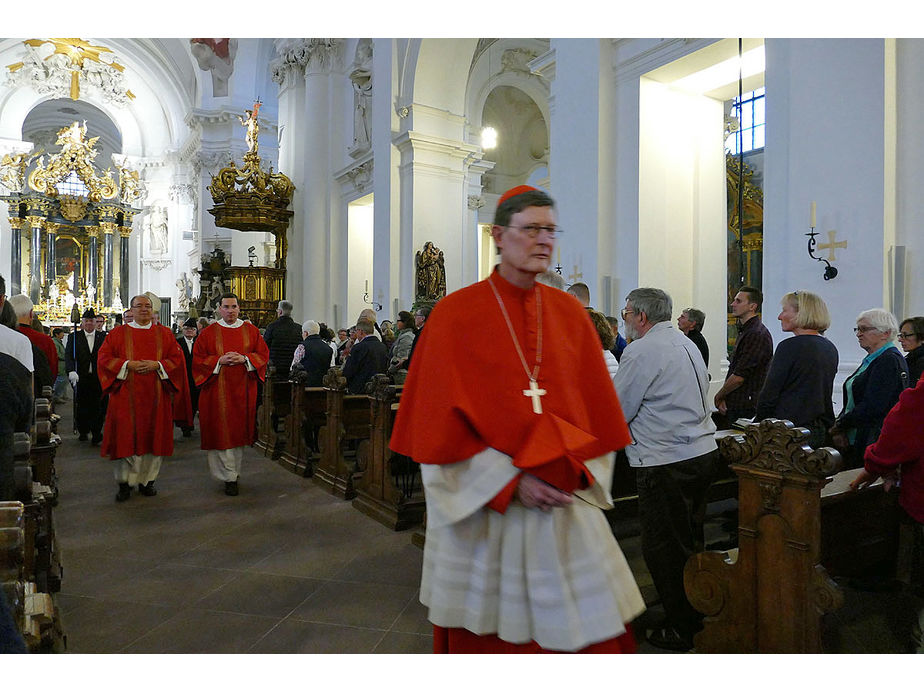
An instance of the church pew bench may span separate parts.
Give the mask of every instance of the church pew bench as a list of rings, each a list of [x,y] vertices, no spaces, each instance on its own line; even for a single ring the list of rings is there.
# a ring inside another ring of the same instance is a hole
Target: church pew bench
[[[389,445],[394,418],[398,410],[403,386],[395,385],[390,377],[383,375],[376,375],[369,387],[371,429],[368,465],[357,485],[357,494],[352,503],[355,508],[393,530],[398,531],[421,524],[425,509],[425,503],[418,464],[409,458],[391,451]]]
[[[278,459],[279,464],[290,471],[305,477],[311,477],[320,454],[318,440],[319,431],[326,420],[327,403],[326,392],[323,387],[310,387],[304,384],[305,378],[303,372],[294,374],[290,389],[290,405],[285,421],[285,442]]]
[[[324,377],[323,384],[326,395],[326,421],[319,434],[320,456],[313,477],[314,481],[330,493],[346,500],[352,500],[356,494],[356,484],[368,465],[371,430],[371,410],[369,396],[347,394],[346,381],[339,368],[331,368]]]
[[[684,585],[692,606],[705,615],[704,629],[693,638],[698,653],[821,653],[823,616],[842,607],[845,595],[829,575],[863,575],[896,560],[899,515],[895,512],[878,512],[892,503],[880,484],[856,493],[847,489],[858,470],[849,470],[836,474],[842,463],[839,453],[829,447],[812,451],[807,445],[808,433],[787,421],[767,420],[722,440],[721,447],[739,481],[739,507],[738,548],[730,552],[706,551],[692,556],[685,566]]]
[[[258,434],[255,447],[264,452],[265,456],[278,460],[286,446],[287,439],[285,425],[290,412],[292,383],[286,378],[278,378],[274,365],[269,364],[263,394],[258,413]]]

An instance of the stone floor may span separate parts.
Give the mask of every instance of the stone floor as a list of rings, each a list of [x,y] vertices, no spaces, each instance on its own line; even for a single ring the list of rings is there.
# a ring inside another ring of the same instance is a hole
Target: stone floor
[[[184,440],[177,431],[175,455],[162,468],[156,498],[134,494],[126,503],[116,503],[111,463],[99,457],[99,450],[73,436],[70,405],[59,406],[61,443],[56,461],[60,495],[54,518],[64,571],[58,600],[69,653],[430,653],[431,627],[418,597],[422,552],[411,543],[414,530],[392,532],[306,479],[298,477],[251,448],[245,453],[239,497],[224,496],[222,483],[210,478],[197,431]],[[860,592],[846,587],[847,606],[826,621],[826,644],[830,652],[904,652],[910,613],[905,593]],[[662,615],[631,522],[614,523],[614,529],[650,609],[634,623],[639,636]],[[707,541],[728,539],[727,506],[710,506]],[[664,653],[640,639],[641,653]]]

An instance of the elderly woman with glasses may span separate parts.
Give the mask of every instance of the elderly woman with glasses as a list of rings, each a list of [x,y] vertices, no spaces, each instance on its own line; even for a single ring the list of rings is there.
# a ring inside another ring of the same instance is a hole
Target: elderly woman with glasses
[[[924,317],[917,316],[909,318],[902,322],[898,336],[898,340],[905,352],[905,358],[908,365],[910,377],[909,384],[913,387],[917,384],[924,372]]]
[[[755,421],[771,418],[786,419],[798,426],[807,428],[812,432],[808,442],[813,448],[824,445],[826,432],[835,421],[832,399],[833,382],[837,371],[839,357],[836,347],[821,334],[830,327],[830,316],[825,302],[816,294],[802,290],[786,294],[781,301],[781,311],[778,316],[783,331],[795,335],[780,342],[771,361],[766,379],[758,397]]]
[[[844,407],[830,431],[834,444],[845,456],[845,469],[863,467],[863,455],[866,447],[877,440],[885,417],[898,400],[901,393],[909,384],[908,368],[903,356],[892,343],[898,332],[898,324],[894,315],[884,309],[872,309],[863,312],[858,316],[855,331],[860,346],[867,354],[856,371],[845,382],[843,388]]]

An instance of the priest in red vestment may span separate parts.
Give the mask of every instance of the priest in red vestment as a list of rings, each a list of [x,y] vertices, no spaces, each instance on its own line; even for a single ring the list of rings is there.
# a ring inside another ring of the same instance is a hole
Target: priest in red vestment
[[[258,329],[252,324],[239,319],[240,310],[237,295],[223,294],[218,311],[221,319],[202,330],[193,346],[193,373],[195,384],[200,390],[198,402],[202,449],[207,451],[210,470],[213,477],[225,482],[225,494],[235,496],[239,493],[239,480],[244,447],[251,446],[256,440],[256,412],[258,381],[265,381],[269,350]]]
[[[126,325],[118,326],[108,334],[100,349],[97,361],[98,375],[103,393],[109,395],[101,453],[115,462],[115,477],[120,487],[115,501],[122,502],[128,499],[133,485],[145,496],[156,496],[154,484],[161,466],[162,458],[173,454],[173,398],[181,390],[185,377],[184,359],[171,331],[166,327],[154,323],[152,302],[146,295],[139,295],[131,300],[134,320]]]
[[[534,281],[550,265],[557,230],[553,199],[537,189],[522,185],[501,196],[492,232],[501,260],[488,279],[453,293],[436,304],[416,345],[391,438],[391,449],[419,461],[427,500],[427,525],[420,598],[434,627],[435,652],[635,652],[635,644],[628,624],[645,609],[634,578],[601,510],[613,506],[609,493],[614,452],[632,442],[591,321],[574,297]],[[459,325],[479,325],[460,339]]]

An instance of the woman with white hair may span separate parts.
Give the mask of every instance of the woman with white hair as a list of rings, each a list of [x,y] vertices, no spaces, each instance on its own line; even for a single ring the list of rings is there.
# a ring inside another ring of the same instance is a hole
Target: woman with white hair
[[[877,440],[885,417],[897,402],[901,392],[910,384],[907,364],[903,356],[893,343],[898,331],[898,323],[894,315],[882,308],[863,311],[857,318],[855,332],[860,346],[867,354],[856,371],[845,382],[843,388],[843,408],[830,431],[834,444],[845,456],[845,469],[863,467],[863,457],[866,447]]]

